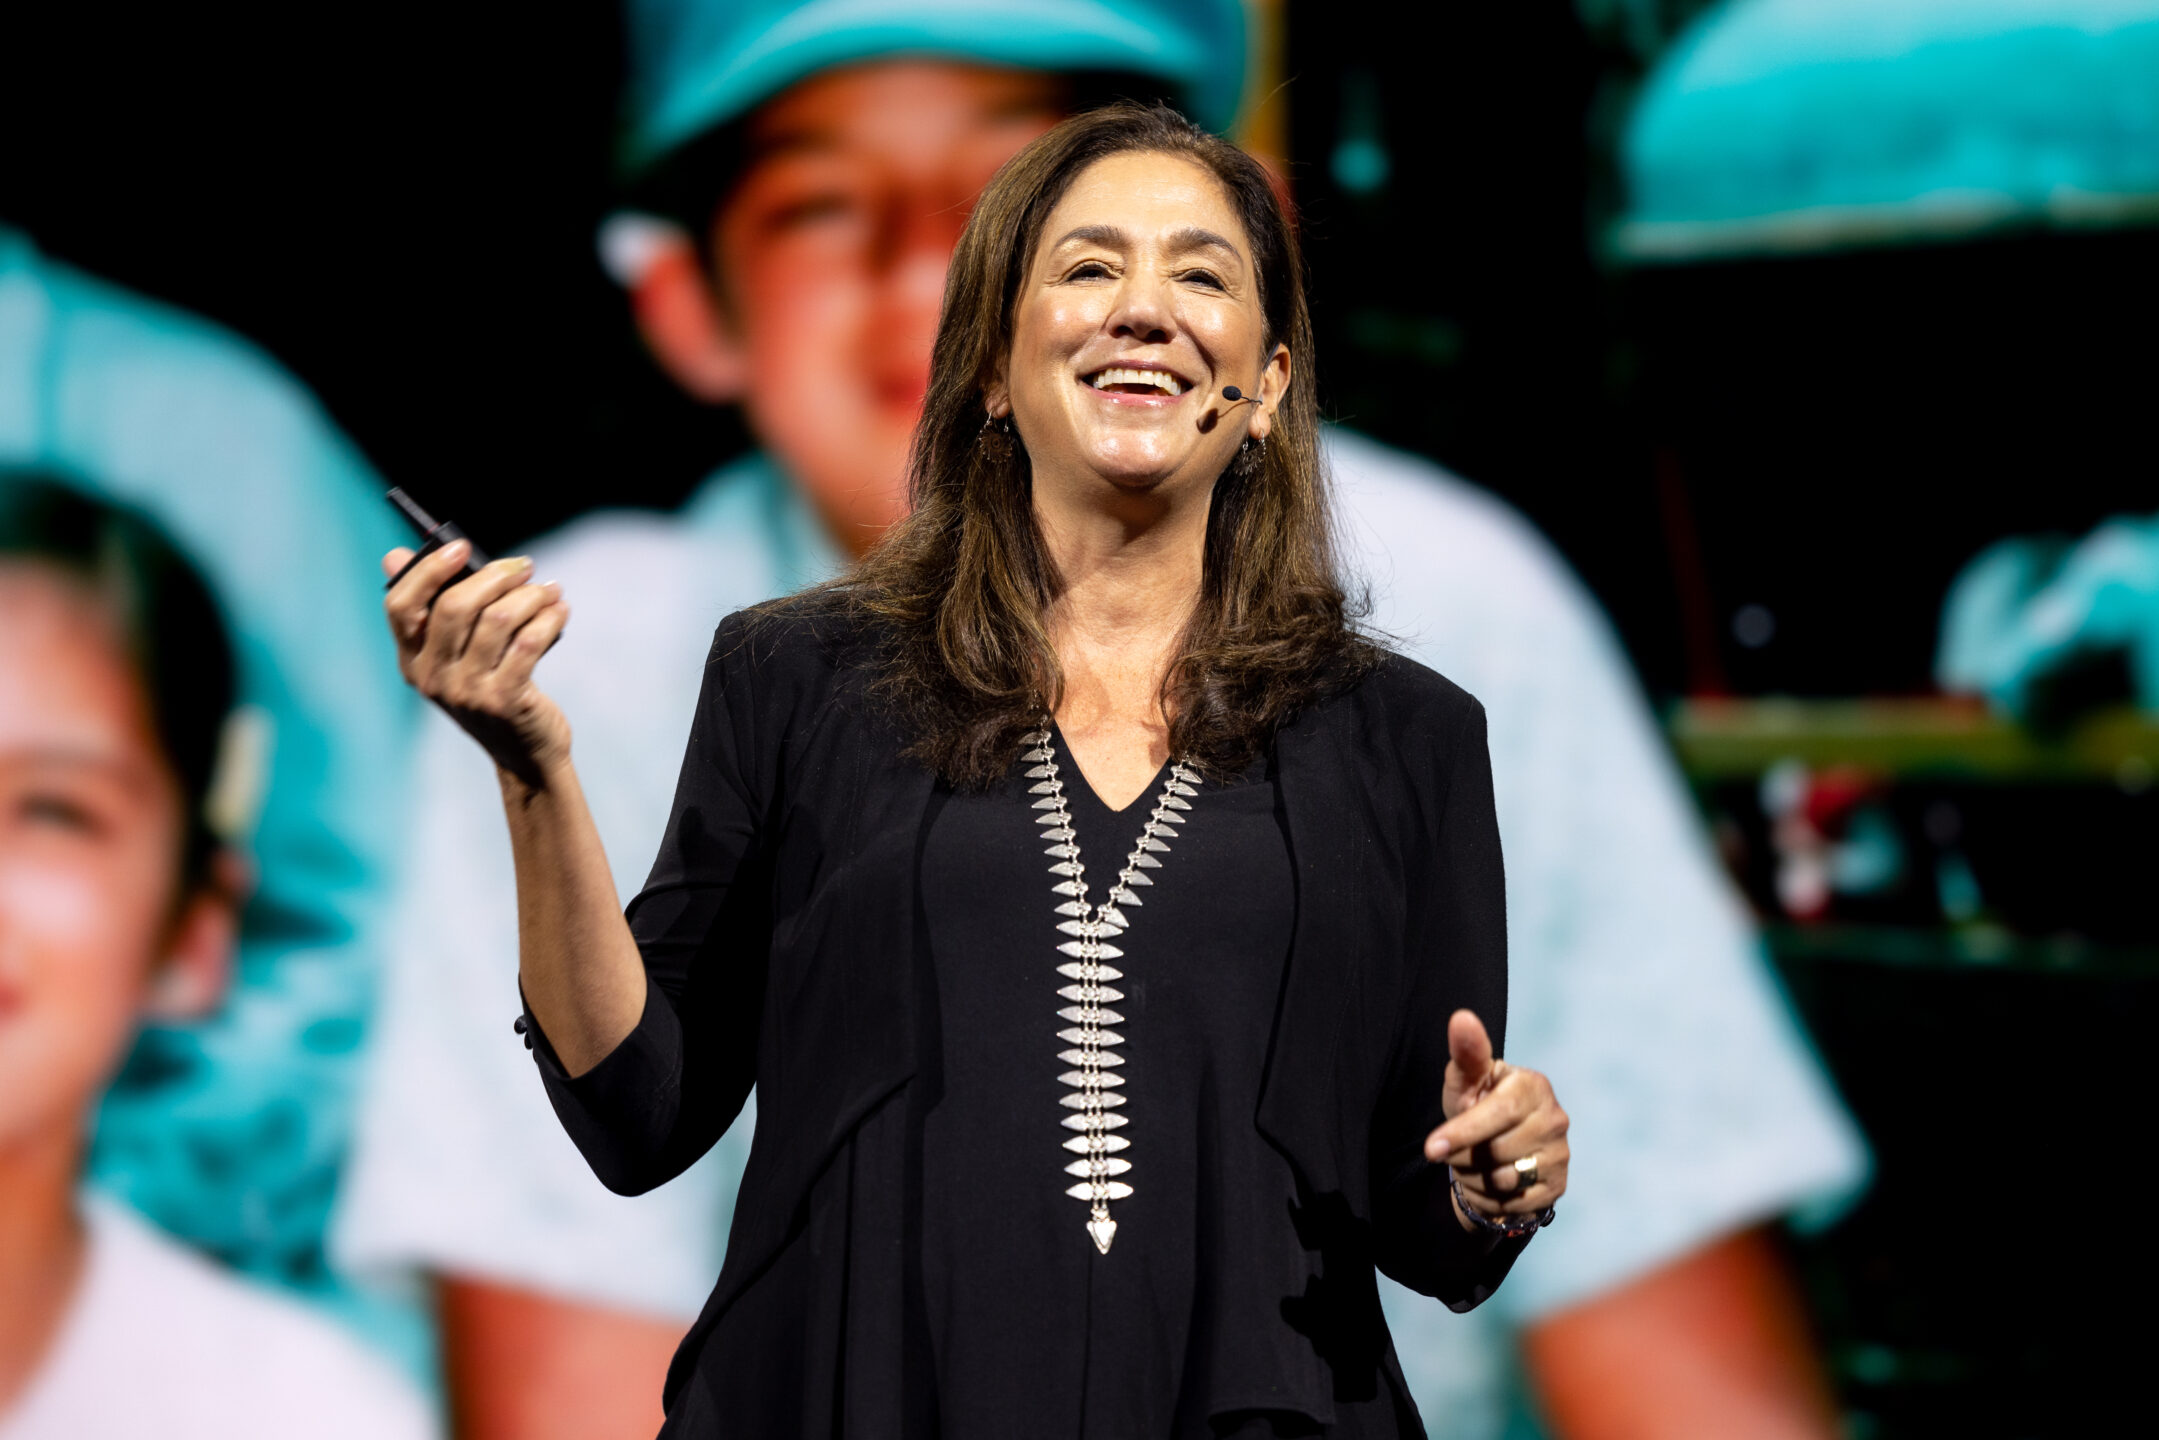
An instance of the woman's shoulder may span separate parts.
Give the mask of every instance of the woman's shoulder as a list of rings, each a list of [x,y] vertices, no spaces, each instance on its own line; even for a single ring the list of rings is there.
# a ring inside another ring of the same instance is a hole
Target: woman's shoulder
[[[1350,683],[1340,689],[1321,709],[1387,729],[1450,733],[1469,723],[1481,722],[1484,708],[1474,695],[1441,673],[1381,643],[1371,641],[1368,661]]]
[[[1284,761],[1325,775],[1333,783],[1358,788],[1382,809],[1404,814],[1436,813],[1462,776],[1489,764],[1484,708],[1472,694],[1439,672],[1382,646],[1375,646],[1355,679],[1297,717],[1281,736]]]
[[[803,681],[826,680],[842,672],[861,669],[875,656],[874,627],[844,593],[834,593],[820,587],[735,611],[721,621],[715,633],[709,658],[711,664],[753,672],[763,679]]]
[[[723,697],[728,708],[768,741],[786,737],[798,743],[810,731],[880,748],[890,748],[889,702],[875,691],[880,675],[880,630],[847,594],[816,589],[732,613],[718,625],[708,654],[705,681],[707,697]]]
[[[1487,749],[1483,706],[1468,691],[1429,667],[1375,643],[1353,677],[1295,716],[1277,738],[1287,763],[1326,771],[1337,781],[1407,803],[1418,797],[1445,794],[1460,766],[1479,762]]]

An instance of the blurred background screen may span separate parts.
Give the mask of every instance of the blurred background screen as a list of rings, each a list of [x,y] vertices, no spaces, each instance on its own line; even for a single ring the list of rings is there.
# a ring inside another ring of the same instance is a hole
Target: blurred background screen
[[[1701,1233],[1761,1235],[1802,1303],[1798,1335],[1848,1436],[2055,1435],[2135,1423],[2154,1243],[2129,1182],[2157,1085],[2143,1046],[2159,1013],[2159,283],[2159,3],[2123,0],[1559,0],[1366,6],[1258,0],[1164,8],[1166,27],[1220,9],[1245,35],[1235,134],[1275,169],[1302,215],[1325,413],[1341,428],[1437,465],[1511,506],[1581,581],[1585,634],[1613,637],[1658,728],[1653,769],[1680,777],[1691,825],[1758,931],[1762,981],[1872,1152],[1731,1211]],[[260,533],[350,559],[354,616],[372,601],[372,553],[397,533],[352,496],[394,482],[504,555],[601,508],[671,514],[761,441],[740,407],[694,400],[649,347],[598,237],[625,204],[621,119],[637,15],[612,4],[532,8],[378,4],[361,7],[16,5],[0,42],[0,233],[28,255],[214,324],[313,394],[344,497]],[[439,1406],[460,1385],[456,1308],[414,1275],[459,1273],[432,1253],[352,1294],[327,1242],[352,1108],[388,902],[266,911],[242,935],[240,979],[354,943],[353,981],[288,982],[352,1028],[260,1022],[310,1055],[248,1092],[316,1095],[234,1153],[288,1143],[292,1183],[250,1222],[231,1198],[166,1203],[122,1150],[167,1122],[116,1108],[92,1172],[202,1254],[321,1305]],[[1434,1435],[1689,1433],[1578,1420],[1631,1361],[1556,1324],[1590,1299],[1556,1286],[1489,1343],[1517,1398],[1433,1416],[1451,1381],[1415,1380]],[[141,508],[205,569],[238,636],[242,698],[306,741],[306,664],[219,581],[213,517],[159,504],[116,440],[109,484],[90,461],[8,448],[11,373],[0,359],[0,459]],[[395,890],[394,810],[379,787],[322,822],[356,895]],[[384,698],[378,735],[271,786],[257,846],[275,839],[280,788],[407,751],[412,717]],[[214,1066],[224,1051],[151,1035],[120,1077],[157,1096],[156,1064]],[[32,322],[0,293],[0,343]],[[506,1032],[515,993],[488,993]],[[1648,977],[1612,983],[1657,1004]]]

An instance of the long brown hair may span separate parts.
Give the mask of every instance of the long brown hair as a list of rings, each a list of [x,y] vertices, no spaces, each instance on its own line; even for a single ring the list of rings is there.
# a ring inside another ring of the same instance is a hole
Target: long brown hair
[[[879,690],[903,711],[915,755],[957,785],[986,785],[1008,772],[1022,735],[1059,702],[1063,682],[1043,617],[1061,584],[1033,514],[1030,465],[1022,446],[984,429],[986,393],[1008,351],[1016,297],[1050,214],[1079,174],[1098,160],[1128,152],[1165,153],[1201,164],[1221,183],[1251,242],[1269,350],[1283,342],[1295,359],[1293,375],[1256,468],[1232,463],[1212,489],[1200,597],[1162,684],[1172,752],[1217,773],[1243,767],[1297,709],[1368,668],[1378,651],[1361,636],[1336,568],[1312,369],[1313,344],[1297,241],[1264,169],[1249,155],[1168,108],[1120,104],[1072,117],[1026,146],[1003,167],[978,199],[949,269],[925,406],[910,458],[911,511],[830,595],[845,599],[875,634]]]

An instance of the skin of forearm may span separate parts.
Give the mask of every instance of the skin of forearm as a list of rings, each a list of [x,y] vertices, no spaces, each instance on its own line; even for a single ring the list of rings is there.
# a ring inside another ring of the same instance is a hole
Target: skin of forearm
[[[546,771],[535,786],[506,771],[499,772],[515,865],[520,941],[520,980],[527,1003],[565,1069],[574,1077],[591,1070],[634,1030],[644,1010],[646,980],[639,953],[625,920],[605,852],[573,767],[566,759]]]
[[[1841,1432],[1796,1286],[1771,1235],[1752,1229],[1706,1246],[1619,1288],[1554,1315],[1525,1330],[1522,1351],[1551,1432],[1562,1440],[1687,1440],[1708,1435],[1724,1440],[1831,1440]]]

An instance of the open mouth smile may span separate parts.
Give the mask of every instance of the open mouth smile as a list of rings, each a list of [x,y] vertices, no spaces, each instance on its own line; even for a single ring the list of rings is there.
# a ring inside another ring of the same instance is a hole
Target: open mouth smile
[[[1169,370],[1149,367],[1111,366],[1083,377],[1085,383],[1096,390],[1114,394],[1151,397],[1162,396],[1177,397],[1190,388],[1189,384]]]

